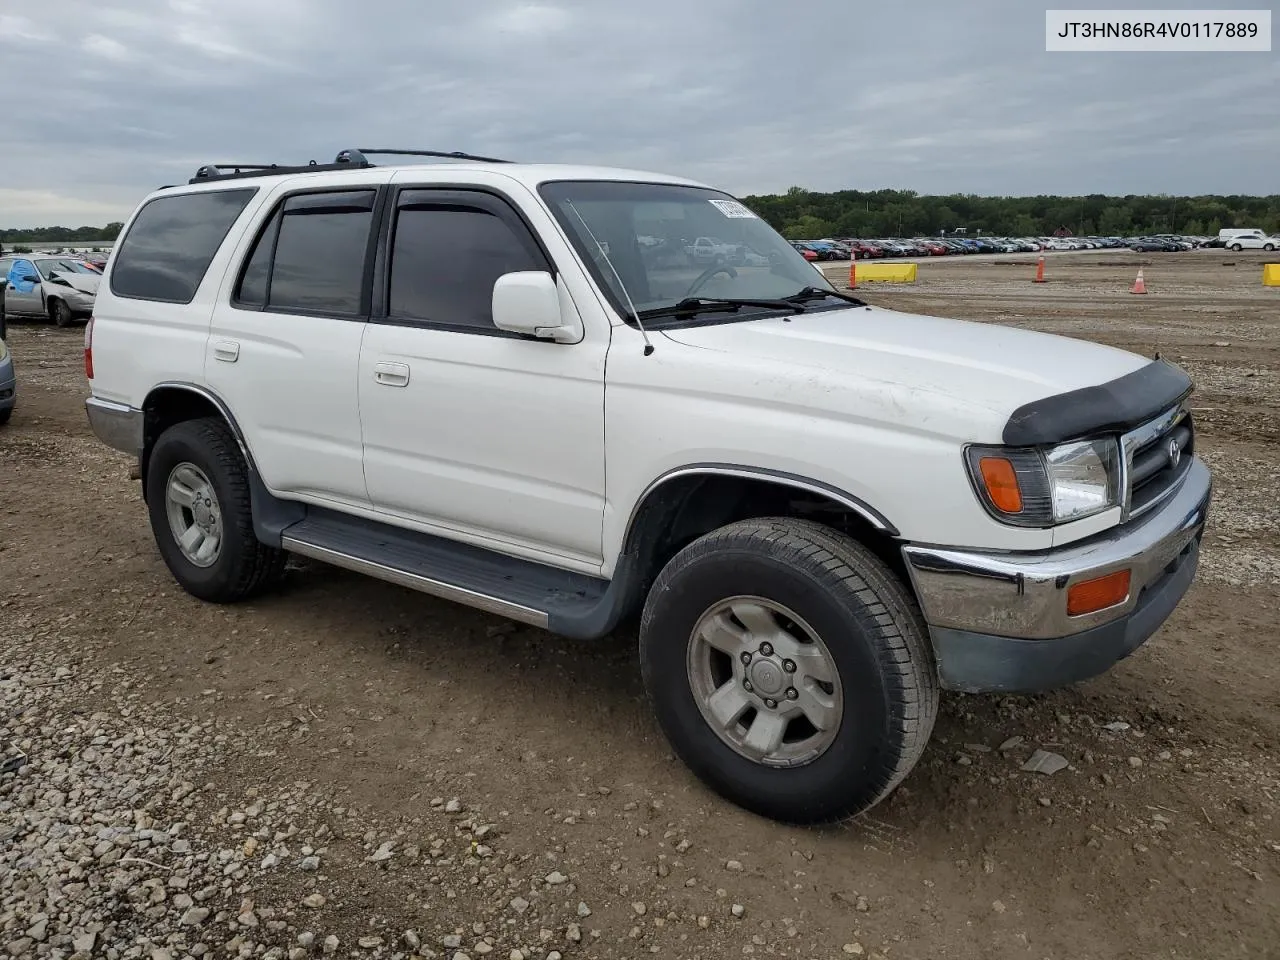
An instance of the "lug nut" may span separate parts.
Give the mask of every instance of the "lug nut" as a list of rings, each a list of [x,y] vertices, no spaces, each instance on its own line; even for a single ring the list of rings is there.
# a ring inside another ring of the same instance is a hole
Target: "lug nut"
[[[798,700],[798,691],[793,687],[787,689],[786,694],[787,699],[792,700]]]
[[[795,673],[797,668],[795,663],[792,660],[788,659],[784,660],[783,667],[784,671],[788,673]]]
[[[765,706],[771,709],[776,708],[777,704],[776,700],[770,699],[765,699]]]
[[[747,692],[751,692],[753,688],[751,682],[748,680],[744,680],[744,688]]]
[[[760,649],[760,653],[765,656],[770,656],[773,652],[772,645],[766,642],[761,644]]]
[[[744,664],[749,664],[752,658],[750,652],[743,652],[740,656],[741,662]]]

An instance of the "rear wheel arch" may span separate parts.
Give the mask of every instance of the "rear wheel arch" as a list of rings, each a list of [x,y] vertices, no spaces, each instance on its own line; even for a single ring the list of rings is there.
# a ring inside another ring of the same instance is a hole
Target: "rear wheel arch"
[[[206,388],[183,382],[166,382],[153,387],[143,402],[144,420],[143,443],[140,466],[145,491],[148,461],[155,443],[164,431],[180,422],[215,416],[225,421],[232,433],[249,467],[250,473],[256,475],[256,466],[242,432],[231,410],[219,396]]]

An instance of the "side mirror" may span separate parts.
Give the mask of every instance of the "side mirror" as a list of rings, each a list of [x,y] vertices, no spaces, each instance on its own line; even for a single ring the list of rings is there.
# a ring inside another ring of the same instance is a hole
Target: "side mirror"
[[[555,279],[550,273],[542,271],[519,271],[500,276],[494,284],[491,307],[494,325],[499,329],[566,343],[581,341],[584,332],[580,321],[561,302],[560,293]]]
[[[39,277],[32,275],[26,275],[21,278],[22,282],[32,283],[36,283],[40,282]]]

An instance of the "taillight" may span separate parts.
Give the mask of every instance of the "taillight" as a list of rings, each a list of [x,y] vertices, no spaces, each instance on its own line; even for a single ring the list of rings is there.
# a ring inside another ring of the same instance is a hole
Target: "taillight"
[[[91,315],[85,327],[84,344],[84,359],[85,375],[88,380],[92,380],[94,376],[92,353],[92,335],[94,319]]]

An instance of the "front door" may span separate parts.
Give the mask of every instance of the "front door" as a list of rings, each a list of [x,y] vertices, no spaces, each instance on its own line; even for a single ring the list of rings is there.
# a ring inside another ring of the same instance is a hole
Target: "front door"
[[[494,281],[507,272],[556,268],[508,198],[495,191],[406,187],[396,192],[390,208],[384,290],[365,333],[359,369],[359,397],[363,428],[365,474],[371,502],[391,519],[411,521],[435,532],[529,557],[593,570],[600,565],[604,500],[604,364],[609,332],[590,328],[579,344],[559,344],[508,333],[493,327],[490,307]],[[573,310],[562,276],[562,303]]]
[[[13,263],[8,276],[9,283],[6,292],[6,313],[28,316],[41,316],[44,312],[41,292],[42,288],[39,275],[33,262],[28,259],[18,258]]]

